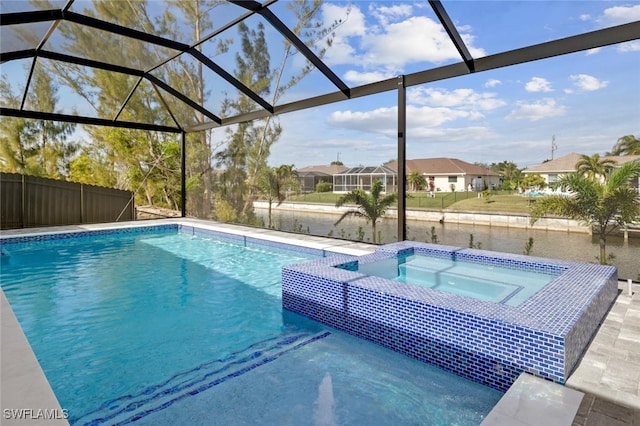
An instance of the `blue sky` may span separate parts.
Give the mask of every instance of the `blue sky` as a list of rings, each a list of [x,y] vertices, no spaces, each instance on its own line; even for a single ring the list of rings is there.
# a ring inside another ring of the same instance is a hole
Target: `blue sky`
[[[590,154],[611,150],[618,137],[628,134],[640,135],[640,40],[618,45],[412,87],[407,92],[407,158],[452,157],[471,162],[513,161],[523,168],[551,158],[552,137],[556,144],[555,158],[571,152]],[[456,62],[461,60],[426,2],[373,2],[358,1],[350,3],[326,2],[322,10],[326,22],[346,16],[346,20],[336,31],[334,40],[324,59],[348,85],[353,86]],[[280,116],[284,134],[272,149],[271,164],[293,164],[298,167],[328,163],[339,157],[346,165],[376,165],[396,157],[396,91]],[[442,1],[473,56],[480,57],[640,19],[640,4],[614,1],[486,2]]]

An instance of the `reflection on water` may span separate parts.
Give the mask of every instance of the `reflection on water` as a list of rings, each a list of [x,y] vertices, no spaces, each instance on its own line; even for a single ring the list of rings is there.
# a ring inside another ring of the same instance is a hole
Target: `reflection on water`
[[[407,239],[431,243],[431,228],[435,227],[438,243],[468,248],[471,233],[475,244],[480,244],[480,248],[487,250],[521,254],[525,252],[525,245],[529,238],[533,238],[534,244],[530,254],[534,256],[555,258],[575,261],[596,262],[599,251],[597,238],[586,234],[552,231],[533,230],[475,225],[467,225],[407,220]],[[314,235],[327,236],[357,240],[360,233],[364,232],[363,241],[371,241],[371,226],[361,219],[355,218],[346,218],[337,226],[333,225],[339,216],[335,215],[293,211],[274,211],[272,215],[274,227],[281,230],[309,233]],[[620,236],[610,236],[607,240],[607,253],[615,254],[614,265],[618,267],[618,274],[621,279],[640,280],[640,238],[631,238],[626,241]],[[396,219],[383,219],[378,223],[377,228],[382,237],[382,243],[396,242],[397,228]],[[266,220],[268,211],[256,208],[256,214]]]
[[[326,373],[318,389],[318,397],[316,401],[315,419],[314,426],[334,426],[338,424],[335,414],[335,404],[332,379],[330,374]]]

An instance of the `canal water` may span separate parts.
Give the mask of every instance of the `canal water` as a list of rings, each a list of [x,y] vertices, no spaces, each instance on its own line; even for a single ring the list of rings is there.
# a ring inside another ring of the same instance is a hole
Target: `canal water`
[[[529,238],[534,240],[528,255],[586,262],[597,262],[599,247],[597,238],[587,234],[556,231],[533,230],[487,226],[407,220],[407,239],[424,242],[432,242],[432,230],[439,244],[462,247],[469,247],[471,235],[474,246],[486,250],[521,254],[525,253]],[[350,217],[345,219],[338,225],[334,225],[339,215],[294,211],[273,211],[272,216],[273,227],[280,230],[370,242],[372,238],[371,225],[366,223],[364,219]],[[640,280],[640,237],[625,239],[621,236],[609,236],[607,240],[607,253],[615,256],[612,262],[618,269],[618,275],[620,279]],[[384,244],[397,241],[397,221],[393,218],[383,219],[378,222],[377,228]],[[256,208],[255,213],[267,223],[267,210]]]

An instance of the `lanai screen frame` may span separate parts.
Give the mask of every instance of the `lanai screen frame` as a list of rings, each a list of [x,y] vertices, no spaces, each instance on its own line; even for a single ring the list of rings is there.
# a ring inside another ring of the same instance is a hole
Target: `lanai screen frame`
[[[163,88],[209,118],[209,122],[184,128],[174,118],[175,126],[169,126],[24,110],[24,102],[20,109],[0,107],[0,116],[164,132],[181,134],[181,216],[186,217],[186,134],[227,126],[395,90],[398,110],[397,133],[398,241],[406,240],[406,88],[433,82],[578,52],[640,39],[640,20],[625,24],[532,45],[479,58],[473,58],[441,2],[437,0],[427,0],[460,55],[461,61],[456,63],[424,70],[356,87],[349,87],[287,27],[269,7],[278,0],[269,0],[262,3],[250,0],[229,0],[234,4],[248,11],[222,28],[190,45],[110,23],[69,11],[74,0],[68,0],[64,7],[57,9],[0,14],[0,26],[51,21],[51,27],[37,48],[10,52],[0,54],[0,63],[18,59],[34,58],[31,74],[37,58],[45,58],[132,75],[149,80],[153,84]],[[262,109],[248,113],[222,118],[207,110],[146,71],[124,67],[48,51],[42,48],[58,23],[65,20],[160,46],[168,47],[192,56],[258,104]],[[226,29],[246,19],[254,14],[259,14],[298,49],[337,89],[336,91],[280,105],[271,105],[195,48]]]
[[[393,189],[397,189],[397,172],[386,166],[382,165],[380,166],[361,166],[353,167],[343,172],[339,173],[333,175],[333,192],[344,193],[351,192],[351,190],[358,189],[366,191],[370,191],[372,184],[377,180],[383,180],[383,193],[389,193],[389,186]],[[352,181],[351,177],[355,177],[357,183],[353,184],[346,181]],[[367,178],[366,182],[362,182],[362,177]],[[391,177],[391,181],[389,184],[389,177]],[[337,187],[342,189],[336,190]]]

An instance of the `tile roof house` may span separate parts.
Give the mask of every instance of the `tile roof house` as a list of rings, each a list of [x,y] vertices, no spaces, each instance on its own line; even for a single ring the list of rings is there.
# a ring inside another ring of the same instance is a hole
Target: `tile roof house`
[[[317,166],[307,166],[296,170],[300,184],[300,190],[303,192],[314,192],[317,184],[320,182],[333,182],[333,175],[341,173],[349,168],[345,166],[335,165],[319,165]]]
[[[576,171],[575,165],[581,159],[581,154],[571,153],[564,156],[527,168],[523,172],[524,175],[539,174],[544,178],[547,184],[551,184],[557,181],[558,177],[563,174],[571,173]],[[605,159],[610,159],[621,165],[631,161],[635,161],[640,162],[640,155],[633,155],[629,156],[605,156],[600,158]],[[637,181],[634,187],[638,187]]]
[[[493,171],[458,159],[448,158],[428,158],[420,159],[406,160],[406,171],[407,175],[415,171],[419,172],[427,179],[428,185],[427,190],[436,191],[465,191],[469,190],[480,191],[500,185],[500,175]],[[397,170],[397,161],[392,161],[384,165]]]

